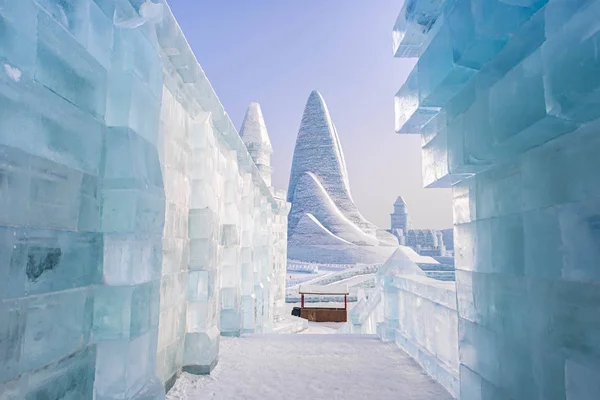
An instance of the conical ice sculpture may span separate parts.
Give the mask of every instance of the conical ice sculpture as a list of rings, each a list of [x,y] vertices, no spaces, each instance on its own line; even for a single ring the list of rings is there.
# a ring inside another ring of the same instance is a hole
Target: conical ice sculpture
[[[398,245],[397,239],[393,235],[378,228],[363,217],[352,200],[345,160],[336,128],[330,116],[326,105],[320,93],[313,90],[307,102],[296,142],[287,197],[292,206],[288,219],[288,258],[308,262],[350,264],[361,263],[383,263],[393,252]]]

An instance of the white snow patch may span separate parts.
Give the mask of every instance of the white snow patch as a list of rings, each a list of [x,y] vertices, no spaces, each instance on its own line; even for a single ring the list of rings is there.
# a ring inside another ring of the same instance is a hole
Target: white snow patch
[[[4,64],[3,67],[4,71],[9,78],[16,82],[19,82],[21,78],[22,74],[22,73],[19,69],[8,64]]]
[[[184,373],[166,396],[167,400],[217,399],[276,400],[338,399],[351,400],[377,399],[432,400],[452,399],[451,395],[440,385],[427,375],[417,363],[393,343],[383,343],[374,335],[291,335],[256,335],[239,338],[221,338],[220,360],[210,376],[195,376]]]

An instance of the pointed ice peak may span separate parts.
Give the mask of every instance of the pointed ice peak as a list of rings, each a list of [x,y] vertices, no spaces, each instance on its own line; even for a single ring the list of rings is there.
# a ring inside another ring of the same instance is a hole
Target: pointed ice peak
[[[261,108],[259,103],[251,102],[248,108],[240,131],[240,135],[248,148],[251,144],[254,148],[260,146],[264,151],[273,152],[272,147],[262,112]]]
[[[395,205],[403,205],[401,204],[405,205],[407,204],[403,197],[401,196],[399,196],[394,204]]]
[[[304,172],[315,172],[321,177],[328,191],[334,187],[344,192],[346,197],[351,201],[346,166],[336,127],[331,118],[326,104],[321,94],[314,89],[307,100],[296,141],[288,194],[288,201],[290,201],[297,181]]]

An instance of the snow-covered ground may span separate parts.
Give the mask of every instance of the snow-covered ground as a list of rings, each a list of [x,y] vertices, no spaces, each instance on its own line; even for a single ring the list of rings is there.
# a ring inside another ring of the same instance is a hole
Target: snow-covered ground
[[[375,336],[349,335],[255,335],[238,338],[221,338],[220,361],[210,376],[195,376],[184,373],[167,395],[167,400],[215,399],[220,400],[242,399],[247,400],[360,400],[371,399],[436,400],[453,399],[442,386],[426,375],[417,363],[392,343],[383,343]]]

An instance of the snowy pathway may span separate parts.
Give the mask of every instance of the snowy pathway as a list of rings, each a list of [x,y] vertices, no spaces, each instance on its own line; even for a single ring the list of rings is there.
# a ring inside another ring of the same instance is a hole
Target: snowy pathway
[[[345,335],[290,335],[257,335],[239,338],[221,338],[220,362],[210,376],[195,376],[183,374],[168,394],[167,400],[193,399],[244,400],[386,400],[443,400],[452,398],[440,385],[427,376],[415,362],[393,344],[384,344],[375,336]]]

